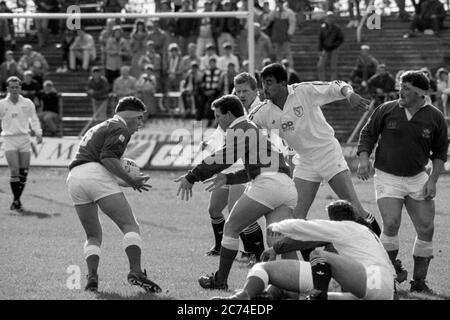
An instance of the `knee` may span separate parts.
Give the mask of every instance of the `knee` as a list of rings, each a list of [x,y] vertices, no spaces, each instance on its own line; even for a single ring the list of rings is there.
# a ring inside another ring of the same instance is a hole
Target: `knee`
[[[223,214],[222,215],[222,210],[220,210],[220,208],[212,206],[211,205],[208,209],[209,214],[211,218],[218,218],[222,216]]]
[[[433,223],[429,223],[429,224],[418,226],[416,226],[416,230],[418,238],[421,239],[428,241],[431,241],[432,238],[434,233],[434,225]]]
[[[15,177],[20,175],[19,168],[14,167],[10,167],[10,175],[11,177]]]
[[[383,233],[387,235],[388,236],[394,236],[398,234],[398,232],[400,225],[400,219],[394,218],[388,218],[390,219],[383,218]]]
[[[237,238],[239,235],[239,233],[244,229],[232,221],[228,220],[225,222],[224,229],[224,235],[226,235],[233,238]]]

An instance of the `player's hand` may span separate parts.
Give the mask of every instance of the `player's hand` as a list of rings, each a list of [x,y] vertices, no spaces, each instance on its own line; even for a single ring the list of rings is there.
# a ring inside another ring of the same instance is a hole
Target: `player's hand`
[[[428,179],[423,188],[423,192],[425,200],[433,200],[436,195],[436,183],[434,180],[430,179]]]
[[[146,184],[146,183],[150,178],[150,176],[146,175],[142,175],[133,179],[135,183],[132,186],[133,189],[138,191],[140,192],[145,191],[149,191],[150,187],[151,188],[153,187],[149,184]]]
[[[201,141],[200,146],[200,150],[203,151],[208,147],[208,142],[206,141]]]
[[[273,247],[271,247],[267,249],[261,254],[260,260],[263,261],[272,261],[276,260],[276,255],[277,255],[274,250]]]
[[[211,183],[204,189],[207,191],[211,192],[222,187],[226,185],[227,181],[227,178],[225,174],[221,173],[220,173],[213,177],[204,181],[205,185],[207,183]]]
[[[369,179],[370,177],[370,173],[372,169],[372,167],[369,158],[360,158],[359,161],[357,171],[357,177],[362,180],[364,181]]]
[[[362,97],[358,94],[353,92],[348,99],[349,102],[353,108],[357,108],[364,111],[368,111],[370,102],[369,100]]]
[[[184,200],[185,196],[187,201],[190,199],[188,198],[192,198],[192,190],[193,184],[190,183],[185,177],[185,175],[182,176],[174,180],[175,182],[179,182],[179,187],[177,192],[177,196],[179,196],[181,191],[181,200]]]
[[[311,261],[316,258],[324,257],[325,253],[326,254],[324,250],[322,249],[316,248],[310,253],[309,260]]]
[[[36,135],[36,142],[37,144],[41,144],[43,140],[42,136],[38,135]]]

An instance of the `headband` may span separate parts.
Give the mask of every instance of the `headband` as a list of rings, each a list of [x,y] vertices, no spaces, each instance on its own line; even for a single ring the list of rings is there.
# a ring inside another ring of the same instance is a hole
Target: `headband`
[[[138,111],[128,110],[124,111],[120,111],[115,114],[123,118],[134,118],[139,117],[144,115],[144,113],[143,111]]]
[[[420,95],[428,95],[428,90],[425,90],[417,87],[408,82],[403,82],[402,84],[404,85],[415,92]]]

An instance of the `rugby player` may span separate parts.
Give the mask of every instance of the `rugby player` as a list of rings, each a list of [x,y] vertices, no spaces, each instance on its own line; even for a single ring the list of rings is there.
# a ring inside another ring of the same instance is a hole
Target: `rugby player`
[[[161,288],[147,277],[146,271],[141,269],[141,251],[142,241],[138,224],[129,204],[117,182],[116,177],[121,179],[134,189],[140,192],[149,190],[150,186],[146,182],[149,177],[145,175],[134,177],[128,174],[123,168],[120,160],[124,153],[131,136],[143,125],[143,117],[145,110],[145,106],[142,101],[137,98],[129,96],[120,99],[116,106],[114,117],[103,122],[93,127],[83,136],[75,157],[69,165],[69,173],[66,181],[69,193],[87,238],[84,247],[84,252],[88,270],[86,290],[96,292],[98,288],[98,268],[101,250],[102,236],[102,229],[98,215],[98,207],[119,227],[123,234],[123,246],[129,261],[130,269],[127,279],[130,284],[140,286],[148,292],[155,293],[161,292]]]

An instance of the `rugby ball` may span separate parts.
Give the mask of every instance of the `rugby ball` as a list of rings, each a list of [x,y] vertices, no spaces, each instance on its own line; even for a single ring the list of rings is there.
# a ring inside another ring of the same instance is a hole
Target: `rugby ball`
[[[121,158],[120,160],[123,168],[127,173],[133,177],[137,177],[141,175],[141,172],[139,167],[134,160],[127,158]],[[120,178],[116,176],[116,179],[119,185],[123,187],[130,187],[127,183]]]

